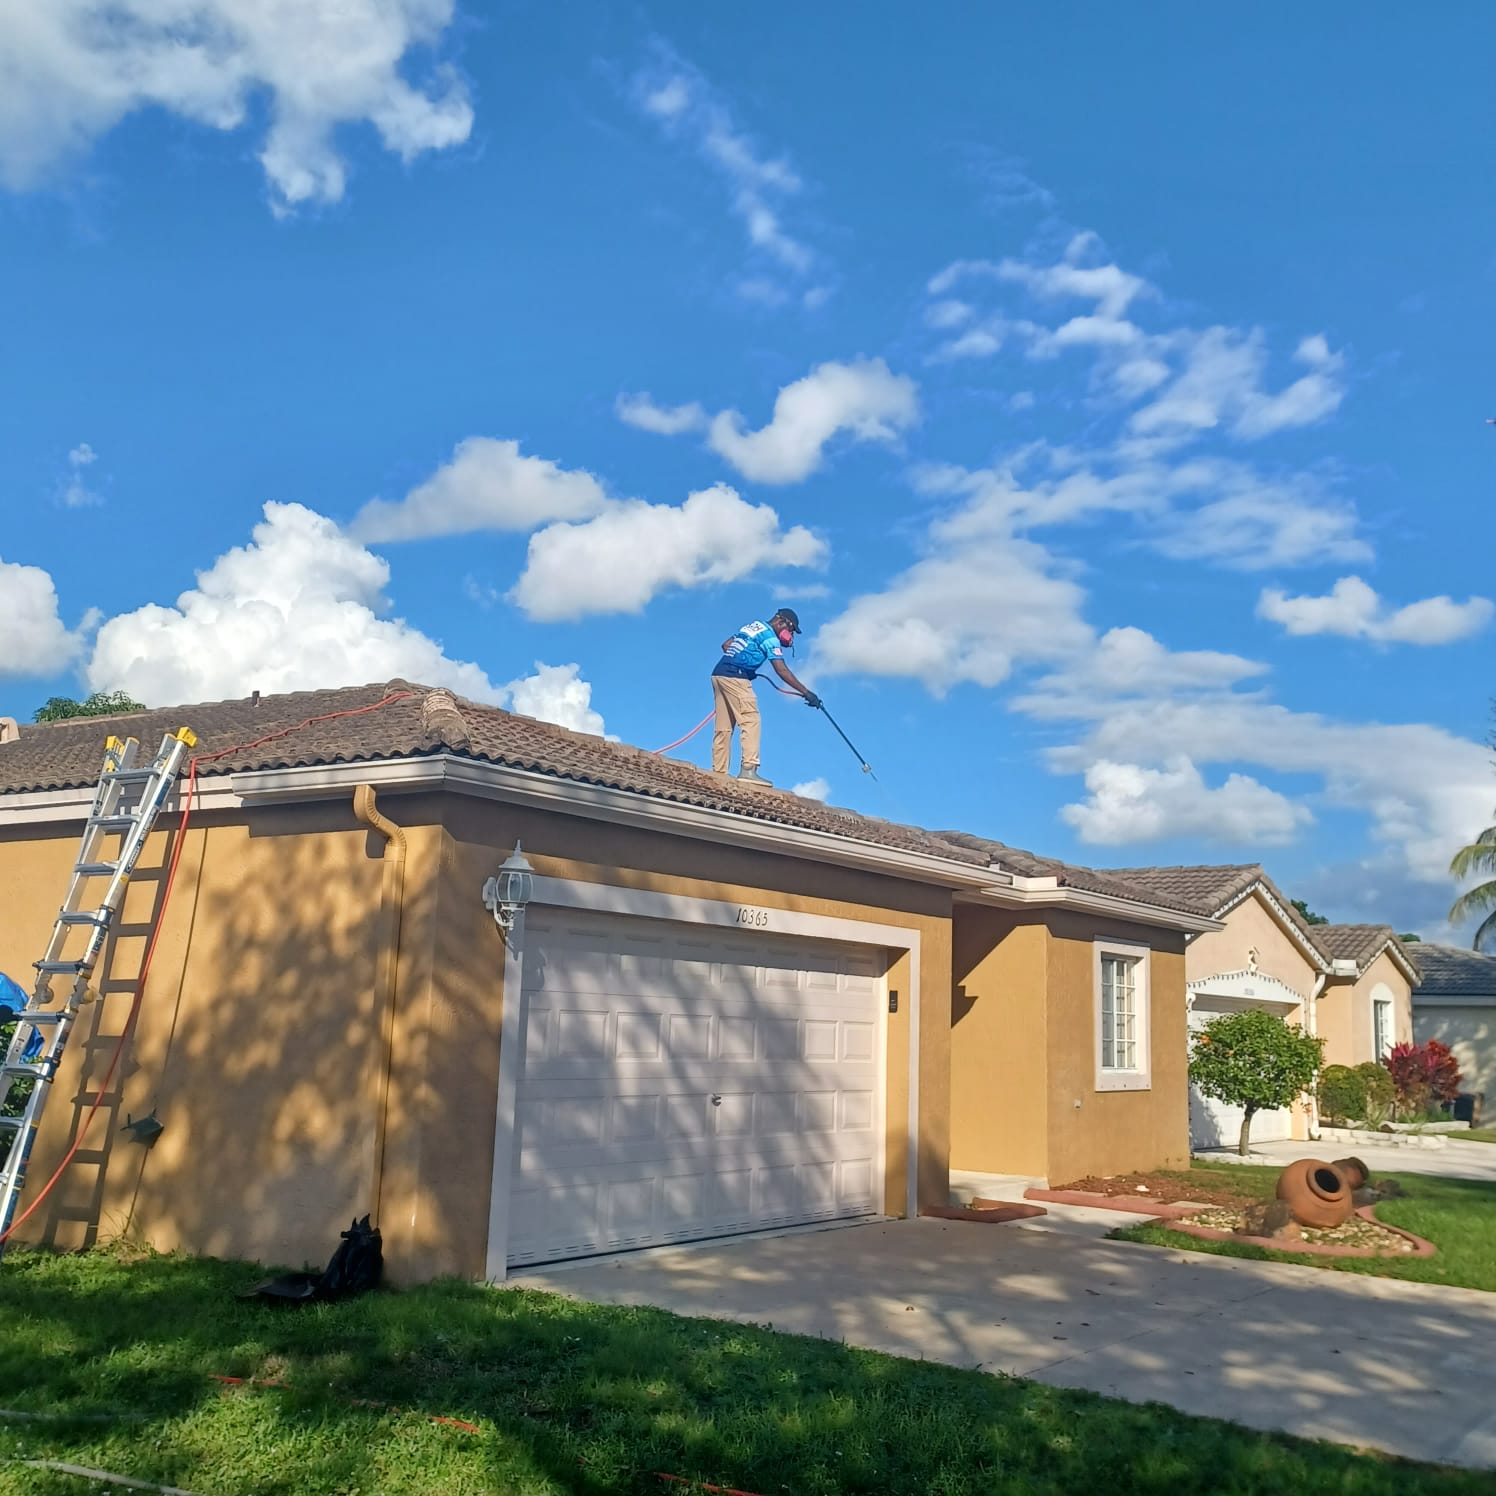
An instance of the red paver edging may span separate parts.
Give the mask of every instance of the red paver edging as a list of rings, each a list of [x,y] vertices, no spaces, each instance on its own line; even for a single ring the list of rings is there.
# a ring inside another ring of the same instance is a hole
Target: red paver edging
[[[1335,1257],[1411,1260],[1434,1256],[1437,1250],[1434,1244],[1405,1230],[1380,1221],[1375,1217],[1375,1206],[1364,1206],[1354,1211],[1356,1215],[1414,1244],[1415,1250],[1410,1253],[1394,1253],[1366,1247],[1300,1241],[1289,1243],[1282,1239],[1241,1234],[1220,1229],[1187,1224],[1172,1219],[1168,1224],[1168,1230],[1209,1240],[1235,1241],[1260,1246],[1278,1253],[1297,1253]]]
[[[974,1202],[971,1208],[930,1206],[920,1208],[919,1214],[924,1217],[942,1219],[992,1223],[1001,1223],[1047,1215],[1047,1211],[1042,1206],[1021,1204],[1012,1202]]]
[[[1030,1188],[1025,1190],[1025,1198],[1069,1205],[1109,1209],[1127,1213],[1167,1219],[1202,1208],[1197,1205],[1169,1203],[1132,1196],[1114,1196],[1071,1190],[1045,1190]]]
[[[1161,1221],[1169,1230],[1207,1240],[1233,1241],[1258,1246],[1279,1253],[1294,1253],[1335,1257],[1382,1258],[1393,1260],[1426,1258],[1435,1255],[1437,1248],[1432,1242],[1376,1218],[1374,1204],[1357,1208],[1356,1215],[1414,1244],[1413,1253],[1392,1253],[1365,1247],[1299,1241],[1294,1242],[1184,1223],[1180,1218],[1202,1208],[1188,1204],[1153,1202],[1126,1196],[1108,1196],[1077,1191],[1057,1191],[1030,1189],[1025,1191],[1025,1197],[1059,1203],[1116,1210],[1123,1213],[1148,1216]]]

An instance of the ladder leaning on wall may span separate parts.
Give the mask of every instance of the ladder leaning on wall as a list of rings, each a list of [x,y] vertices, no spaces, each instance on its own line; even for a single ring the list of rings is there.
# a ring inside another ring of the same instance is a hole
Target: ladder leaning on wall
[[[0,1007],[0,1023],[14,1023],[14,1031],[0,1067],[0,1114],[18,1088],[31,1087],[17,1116],[0,1115],[0,1149],[7,1148],[0,1166],[0,1252],[11,1226],[24,1184],[26,1168],[51,1088],[79,1009],[93,995],[90,980],[123,903],[130,876],[196,735],[185,727],[165,736],[153,762],[140,765],[137,739],[107,739],[103,767],[67,891],[43,957],[34,964],[38,975],[31,996],[19,1010]],[[56,1007],[52,984],[57,977],[72,978],[66,997]],[[106,852],[109,838],[119,836],[117,851]],[[102,897],[93,894],[103,884]]]

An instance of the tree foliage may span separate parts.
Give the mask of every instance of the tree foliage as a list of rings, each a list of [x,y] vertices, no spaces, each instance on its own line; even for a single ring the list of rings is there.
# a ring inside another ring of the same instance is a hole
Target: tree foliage
[[[1473,949],[1496,948],[1496,824],[1485,828],[1471,843],[1458,850],[1450,863],[1450,872],[1459,881],[1475,878],[1482,879],[1461,893],[1452,906],[1448,917],[1451,924],[1460,924],[1471,918],[1482,917],[1472,940]],[[1496,730],[1488,740],[1496,747]]]
[[[1367,1100],[1366,1080],[1357,1068],[1341,1065],[1331,1065],[1324,1068],[1319,1080],[1318,1091],[1319,1110],[1322,1120],[1333,1124],[1364,1120]]]
[[[1396,1095],[1398,1106],[1403,1115],[1415,1119],[1425,1116],[1439,1103],[1453,1101],[1458,1096],[1460,1076],[1458,1063],[1449,1047],[1438,1040],[1431,1039],[1420,1045],[1400,1043],[1393,1046],[1385,1061]]]
[[[33,721],[40,723],[52,722],[76,718],[114,715],[148,710],[144,704],[135,700],[124,691],[94,692],[82,701],[64,697],[51,697],[34,715]]]
[[[1306,901],[1299,899],[1293,899],[1289,901],[1310,926],[1328,924],[1330,920],[1307,907]]]
[[[1244,1109],[1239,1152],[1248,1153],[1251,1121],[1257,1111],[1288,1107],[1313,1084],[1321,1062],[1324,1040],[1305,1033],[1301,1027],[1257,1008],[1215,1017],[1194,1036],[1189,1076],[1199,1090],[1209,1097]]]

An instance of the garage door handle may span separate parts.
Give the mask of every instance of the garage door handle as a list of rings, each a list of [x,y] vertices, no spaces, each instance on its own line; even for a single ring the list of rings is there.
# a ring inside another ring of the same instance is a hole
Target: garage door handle
[[[710,1101],[713,1106],[720,1106],[722,1103],[722,1096],[719,1094],[714,1094],[710,1096]]]

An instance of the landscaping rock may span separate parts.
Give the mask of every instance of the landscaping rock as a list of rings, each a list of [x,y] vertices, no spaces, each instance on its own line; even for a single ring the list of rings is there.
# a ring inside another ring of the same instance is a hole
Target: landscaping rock
[[[1256,1203],[1247,1207],[1243,1214],[1241,1225],[1234,1227],[1237,1234],[1298,1240],[1302,1238],[1302,1228],[1294,1218],[1290,1207],[1287,1202],[1275,1199]]]

